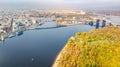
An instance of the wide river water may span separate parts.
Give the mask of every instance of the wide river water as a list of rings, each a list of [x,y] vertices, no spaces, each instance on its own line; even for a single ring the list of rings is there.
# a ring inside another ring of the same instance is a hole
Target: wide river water
[[[53,63],[57,55],[60,51],[63,48],[70,37],[75,35],[76,32],[85,32],[89,31],[94,28],[95,27],[93,27],[86,25],[78,25],[63,27],[58,27],[57,29],[55,22],[46,22],[46,23],[41,26],[40,26],[35,30],[31,30],[25,31],[23,35],[19,36],[16,36],[12,38],[9,38],[5,39],[5,41],[3,45],[1,41],[0,44],[0,67],[51,67],[51,66]],[[56,27],[56,28],[50,28],[52,27]]]
[[[9,38],[5,39],[5,41],[3,45],[1,41],[0,42],[0,67],[51,67],[56,57],[60,51],[65,45],[70,37],[75,35],[76,32],[87,32],[91,30],[92,29],[94,29],[95,28],[88,25],[78,25],[63,27],[56,27],[56,23],[54,22],[46,22],[46,23],[34,30],[30,30],[24,31],[23,35],[20,36],[16,36],[12,38]],[[119,18],[118,20],[120,20]],[[118,21],[117,23],[119,23]]]

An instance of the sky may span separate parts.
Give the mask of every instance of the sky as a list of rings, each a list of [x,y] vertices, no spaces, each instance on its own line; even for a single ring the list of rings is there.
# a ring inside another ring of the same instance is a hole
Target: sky
[[[102,9],[111,8],[117,8],[117,10],[120,6],[120,0],[0,0],[0,5],[5,6],[33,6],[42,7],[47,8],[45,7],[52,8],[86,8],[93,9],[104,8]]]
[[[0,0],[1,3],[31,3],[29,2],[33,3],[32,2],[36,3],[40,2],[38,3],[43,2],[57,3],[76,3],[74,2],[79,3],[100,3],[101,1],[101,3],[105,2],[103,3],[108,2],[120,2],[120,0]]]

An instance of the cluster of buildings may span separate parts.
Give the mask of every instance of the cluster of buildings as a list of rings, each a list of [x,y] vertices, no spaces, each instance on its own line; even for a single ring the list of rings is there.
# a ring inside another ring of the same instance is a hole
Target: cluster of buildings
[[[27,28],[33,25],[38,25],[42,23],[41,21],[43,20],[40,18],[39,19],[39,14],[38,13],[34,11],[35,12],[31,11],[22,9],[11,10],[13,9],[2,9],[4,10],[0,10],[0,32],[13,32],[18,30],[19,29],[23,28]]]
[[[72,13],[70,14],[64,14],[57,18],[56,17],[56,22],[61,25],[69,25],[80,24],[84,24],[92,21],[95,22],[97,22],[95,21],[99,19],[100,20],[107,20],[108,17],[107,16],[103,16],[91,14],[85,13],[84,15],[83,13],[79,14],[81,13],[77,14]]]
[[[106,19],[106,17],[104,16],[102,16],[90,14],[87,13],[82,10],[54,10],[52,9],[48,10],[32,9],[25,9],[27,8],[23,9],[25,8],[20,9],[22,8],[18,9],[20,8],[13,9],[15,8],[11,9],[12,8],[8,9],[10,8],[0,8],[0,35],[6,34],[10,33],[9,34],[14,32],[18,32],[22,30],[30,29],[34,29],[38,26],[44,23],[44,22],[53,21],[57,21],[55,22],[59,25],[69,25],[80,24],[90,21],[95,21],[97,19]]]
[[[39,12],[38,14],[36,11],[35,11],[23,9],[1,9],[0,12],[0,32],[1,40],[4,40],[4,38],[9,37],[10,34],[15,33],[16,33],[16,35],[20,33],[21,33],[21,31],[28,29],[33,29],[42,24],[44,20],[43,16],[41,19]]]

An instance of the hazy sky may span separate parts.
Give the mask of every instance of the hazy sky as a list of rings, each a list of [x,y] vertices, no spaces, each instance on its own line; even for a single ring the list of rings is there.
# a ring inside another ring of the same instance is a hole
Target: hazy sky
[[[99,7],[104,8],[109,8],[113,7],[116,8],[120,7],[120,0],[0,0],[0,4],[6,6],[4,5],[15,6],[24,6],[22,5],[27,6],[36,6],[34,5],[41,7],[50,7],[48,8],[52,7],[50,8],[54,7],[52,8],[57,7],[55,8],[59,7],[63,8],[67,7],[74,8],[101,8]]]
[[[74,3],[72,2],[76,3],[74,2],[78,3],[76,2],[83,3],[91,3],[92,2],[96,3],[103,2],[101,3],[106,2],[120,2],[120,0],[0,0],[1,3],[21,3],[30,2],[28,3],[33,2],[37,2],[35,3],[40,2],[45,2],[58,3]]]

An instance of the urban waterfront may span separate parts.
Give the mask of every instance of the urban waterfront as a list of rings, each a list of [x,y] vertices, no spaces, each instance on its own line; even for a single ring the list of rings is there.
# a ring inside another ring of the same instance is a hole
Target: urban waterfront
[[[1,0],[0,3],[0,67],[120,67],[120,14],[120,8],[119,10],[120,4],[120,0]]]
[[[52,66],[53,63],[56,57],[61,50],[63,48],[70,37],[75,35],[75,33],[80,32],[87,32],[95,28],[96,27],[82,24],[75,25],[62,27],[57,27],[57,23],[55,22],[45,22],[44,24],[40,26],[35,29],[31,30],[28,30],[24,31],[22,35],[13,37],[11,38],[6,38],[5,41],[0,43],[0,67],[42,67],[48,67]],[[118,18],[112,16],[111,20],[113,20],[115,23],[114,19],[117,19],[118,22],[119,21],[119,17],[116,17]],[[116,23],[120,24],[119,22]]]
[[[0,43],[0,67],[50,67],[53,63],[57,55],[62,48],[63,48],[67,41],[70,37],[75,35],[76,32],[86,32],[92,30],[90,29],[94,29],[95,28],[87,25],[75,25],[73,26],[64,27],[49,29],[45,29],[33,30],[29,30],[24,32],[23,35],[19,36],[16,36],[12,38],[9,38],[5,39],[5,40],[4,44]],[[44,28],[50,26],[48,27],[52,27],[56,26],[56,24],[55,22],[48,22],[42,26],[40,27]]]

